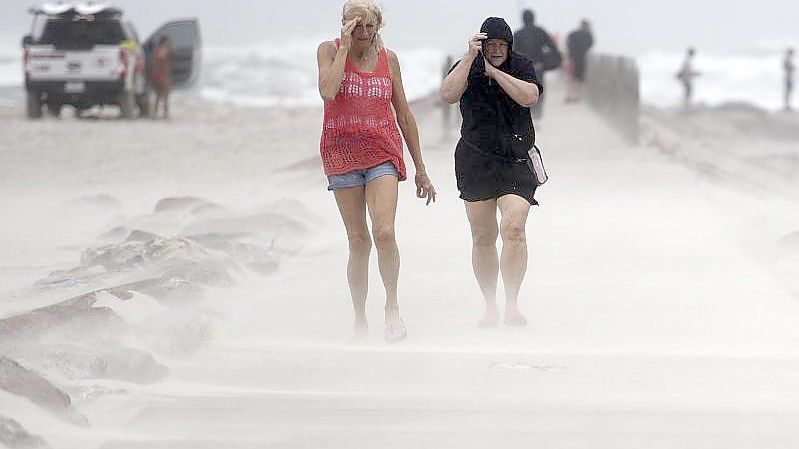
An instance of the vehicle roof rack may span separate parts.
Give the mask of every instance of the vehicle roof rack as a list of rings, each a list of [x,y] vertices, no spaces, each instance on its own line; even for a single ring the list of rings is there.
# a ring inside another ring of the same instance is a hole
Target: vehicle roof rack
[[[92,2],[75,4],[60,2],[58,3],[47,3],[37,8],[32,8],[28,11],[32,14],[40,14],[52,16],[65,16],[65,17],[77,15],[86,16],[94,15],[111,16],[122,14],[122,10],[118,8],[105,4]]]

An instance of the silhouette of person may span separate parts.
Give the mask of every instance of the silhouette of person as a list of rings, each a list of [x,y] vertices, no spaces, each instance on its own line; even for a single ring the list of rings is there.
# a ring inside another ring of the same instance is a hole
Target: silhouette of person
[[[568,94],[567,92],[566,102],[577,101],[581,100],[581,88],[584,81],[587,65],[587,54],[594,43],[594,39],[590,24],[587,20],[582,20],[579,28],[571,32],[567,37],[566,45],[569,59],[572,67]]]
[[[784,79],[784,109],[787,111],[792,111],[791,100],[793,90],[795,69],[795,64],[793,60],[794,49],[789,47],[786,51],[783,63]]]
[[[694,70],[693,61],[696,53],[694,47],[689,47],[686,53],[686,56],[680,69],[676,75],[677,79],[682,83],[684,90],[684,107],[689,108],[693,100],[694,86],[693,87],[694,79],[700,75],[700,73]]]
[[[545,72],[561,67],[562,55],[548,32],[543,28],[536,25],[535,13],[529,9],[525,9],[522,15],[524,26],[514,33],[514,50],[533,61],[535,70],[538,75],[538,80],[542,86],[542,94],[538,102],[532,109],[533,118],[542,118],[545,95]]]
[[[153,118],[158,118],[159,105],[163,104],[163,117],[168,119],[169,113],[169,96],[171,88],[171,73],[172,59],[169,36],[162,36],[155,47],[153,53],[152,67],[150,73],[150,80],[156,92],[156,98]]]
[[[442,138],[448,138],[450,134],[451,122],[451,116],[452,106],[442,100],[441,104],[442,112],[442,132],[443,130]],[[442,69],[442,83],[448,74],[454,62],[453,58],[450,54],[446,56]]]

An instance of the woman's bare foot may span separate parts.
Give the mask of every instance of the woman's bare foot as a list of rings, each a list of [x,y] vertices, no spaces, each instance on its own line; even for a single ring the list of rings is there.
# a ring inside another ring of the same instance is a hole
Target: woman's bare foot
[[[400,317],[399,308],[397,307],[385,307],[385,339],[386,343],[395,343],[404,340],[407,336],[407,329],[404,322]]]
[[[403,320],[398,317],[390,319],[387,318],[386,322],[385,335],[385,341],[390,344],[399,342],[407,338],[407,329],[405,324]]]
[[[478,323],[478,327],[486,328],[495,327],[499,324],[500,317],[496,305],[487,305],[484,316]]]
[[[350,341],[354,343],[366,342],[368,335],[368,323],[365,314],[357,315],[356,315],[353,327],[353,336]]]
[[[351,342],[355,343],[366,342],[368,335],[368,323],[364,320],[356,320],[356,321],[353,327],[353,336]]]
[[[517,307],[510,307],[506,308],[504,320],[504,324],[509,327],[524,327],[528,324],[526,319]]]

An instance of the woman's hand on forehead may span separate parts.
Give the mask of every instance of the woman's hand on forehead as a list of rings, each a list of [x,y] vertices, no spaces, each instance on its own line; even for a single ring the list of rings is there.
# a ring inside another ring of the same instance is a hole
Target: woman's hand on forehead
[[[375,21],[374,20],[367,22],[365,18],[362,16],[357,16],[358,22],[357,21],[357,26],[364,27],[375,27],[376,25]]]

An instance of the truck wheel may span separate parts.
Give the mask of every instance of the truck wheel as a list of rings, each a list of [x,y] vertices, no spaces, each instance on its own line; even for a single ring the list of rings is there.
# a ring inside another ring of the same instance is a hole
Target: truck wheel
[[[134,111],[136,107],[135,97],[133,93],[128,91],[123,91],[119,96],[118,102],[120,110],[120,118],[125,119],[131,119],[135,118]]]
[[[62,111],[63,105],[58,103],[47,103],[46,106],[48,113],[54,117],[60,117]]]
[[[27,105],[26,109],[27,113],[27,117],[30,119],[38,119],[42,117],[42,106],[41,97],[39,93],[35,91],[27,91]]]

